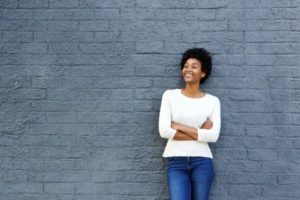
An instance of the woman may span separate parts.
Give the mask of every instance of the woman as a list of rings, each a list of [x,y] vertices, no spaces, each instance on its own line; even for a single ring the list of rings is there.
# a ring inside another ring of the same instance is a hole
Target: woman
[[[162,97],[159,118],[159,132],[162,138],[168,139],[163,155],[168,161],[168,169],[167,173],[168,183],[168,187],[171,200],[207,200],[208,198],[214,176],[213,157],[207,142],[216,142],[219,136],[221,125],[221,108],[219,99],[215,96],[207,93],[200,89],[200,85],[210,76],[212,65],[211,57],[208,51],[202,48],[193,48],[188,50],[182,55],[181,65],[182,75],[185,82],[185,87],[181,89],[166,90]]]

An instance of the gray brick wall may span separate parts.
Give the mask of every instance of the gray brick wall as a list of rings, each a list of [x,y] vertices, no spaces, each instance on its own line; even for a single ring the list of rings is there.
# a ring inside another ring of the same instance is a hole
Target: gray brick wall
[[[300,28],[300,0],[192,0],[188,1],[160,0],[0,0],[0,6],[0,154],[0,200],[100,200],[159,200],[168,199],[166,184],[165,163],[161,156],[166,141],[159,137],[157,125],[161,95],[165,89],[183,87],[178,64],[184,50],[190,47],[204,47],[213,53],[214,65],[212,77],[202,86],[204,90],[218,96],[221,100],[223,124],[219,142],[211,145],[215,158],[216,176],[211,195],[211,200],[295,200],[300,198],[300,86]]]

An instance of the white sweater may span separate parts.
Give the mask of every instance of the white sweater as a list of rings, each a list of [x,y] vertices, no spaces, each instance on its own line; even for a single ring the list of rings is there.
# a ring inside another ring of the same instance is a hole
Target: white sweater
[[[163,157],[182,156],[200,156],[213,158],[208,142],[216,142],[219,137],[221,125],[221,108],[219,99],[215,96],[207,93],[202,98],[194,98],[188,97],[182,94],[180,89],[174,89],[170,90],[166,90],[163,94],[161,102],[159,118],[159,132],[161,137],[168,139],[163,155]],[[172,121],[192,127],[197,128],[198,136],[198,141],[192,140],[178,141],[180,140],[172,140],[176,133],[176,130],[171,128],[171,123]],[[201,129],[202,124],[207,120],[208,117],[213,123],[213,127],[210,129]]]

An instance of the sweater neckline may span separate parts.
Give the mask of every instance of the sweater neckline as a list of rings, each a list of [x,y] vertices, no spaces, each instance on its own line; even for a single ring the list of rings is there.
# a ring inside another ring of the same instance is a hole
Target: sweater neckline
[[[179,95],[188,100],[190,100],[195,101],[205,99],[208,95],[205,91],[205,95],[202,97],[197,97],[195,98],[186,96],[182,93],[182,89],[178,88],[177,90],[179,94]]]

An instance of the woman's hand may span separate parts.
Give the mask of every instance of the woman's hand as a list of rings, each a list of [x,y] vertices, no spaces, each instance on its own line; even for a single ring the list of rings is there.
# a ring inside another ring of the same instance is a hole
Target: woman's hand
[[[179,126],[179,124],[172,121],[171,124],[171,128],[177,130],[178,130]]]
[[[204,129],[211,129],[213,125],[212,121],[207,118],[207,120],[202,124],[201,128]]]

